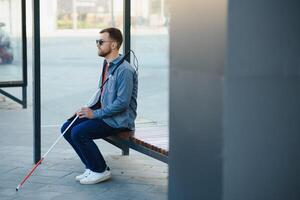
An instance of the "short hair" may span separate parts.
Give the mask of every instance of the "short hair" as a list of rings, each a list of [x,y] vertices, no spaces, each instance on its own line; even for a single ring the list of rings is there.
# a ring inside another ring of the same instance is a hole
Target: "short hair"
[[[123,37],[121,31],[119,29],[112,27],[111,28],[107,28],[100,31],[100,33],[108,33],[110,38],[115,41],[117,42],[117,48],[119,49],[121,46],[123,41]]]

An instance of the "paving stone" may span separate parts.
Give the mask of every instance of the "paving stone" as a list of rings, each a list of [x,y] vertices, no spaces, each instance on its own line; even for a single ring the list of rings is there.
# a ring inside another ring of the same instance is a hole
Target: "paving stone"
[[[24,193],[18,192],[16,196],[15,195],[15,200],[33,199],[44,200],[51,200],[55,197],[61,194],[57,192],[51,192],[47,191],[39,193],[40,192],[33,191],[30,193]]]
[[[72,194],[72,193],[80,191],[78,187],[62,185],[58,184],[55,184],[51,185],[45,185],[47,186],[40,188],[42,189],[37,190],[37,192],[46,192],[48,191],[53,192],[57,192],[63,194]]]
[[[60,194],[51,199],[52,200],[99,200],[99,196],[95,194],[93,194],[89,192],[81,191],[82,192],[77,192],[70,194]],[[104,197],[107,199],[109,198]]]
[[[156,185],[152,185],[147,191],[147,192],[152,193],[164,193],[166,194],[168,190],[168,189],[167,185],[158,185],[160,186]]]

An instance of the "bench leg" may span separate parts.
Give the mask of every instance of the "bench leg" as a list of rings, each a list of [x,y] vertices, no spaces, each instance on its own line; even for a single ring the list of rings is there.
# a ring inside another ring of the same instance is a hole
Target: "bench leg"
[[[128,156],[129,154],[129,148],[127,147],[123,147],[122,150],[122,155],[124,156]]]
[[[129,153],[129,147],[124,144],[123,144],[119,141],[115,140],[112,138],[104,138],[104,140],[116,146],[122,150],[122,154],[123,156],[127,155],[128,157]]]

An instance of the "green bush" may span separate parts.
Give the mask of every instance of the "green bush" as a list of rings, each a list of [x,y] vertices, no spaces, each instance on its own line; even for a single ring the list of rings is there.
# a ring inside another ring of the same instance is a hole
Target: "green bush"
[[[105,24],[100,22],[96,23],[89,22],[85,21],[78,21],[77,24],[77,28],[80,29],[94,29],[92,28],[103,29],[105,26],[106,28]],[[73,24],[72,20],[57,20],[57,28],[60,29],[71,29],[73,28]]]
[[[72,20],[57,20],[57,28],[60,29],[72,29],[73,25]]]

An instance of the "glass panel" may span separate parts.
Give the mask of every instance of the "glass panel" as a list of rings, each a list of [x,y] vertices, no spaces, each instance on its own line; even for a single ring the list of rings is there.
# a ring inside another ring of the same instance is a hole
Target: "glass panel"
[[[15,0],[0,0],[0,82],[7,81],[22,81],[22,52],[21,23],[21,1]]]
[[[98,86],[98,83],[102,69],[103,58],[98,56],[95,39],[99,39],[99,32],[102,28],[111,27],[114,23],[118,29],[123,29],[123,0],[57,0],[55,1],[41,1],[41,27],[42,37],[41,41],[42,87],[42,124],[49,125],[60,124],[65,120],[88,101]],[[73,18],[73,11],[75,12],[74,16],[78,18]],[[76,5],[74,11],[72,5]],[[113,10],[113,15],[110,11]]]
[[[168,2],[165,0],[132,0],[131,10],[132,22],[131,30],[132,34],[132,39],[131,48],[135,51],[139,61],[139,78],[138,117],[140,122],[147,123],[168,124],[168,109],[169,105],[168,98],[169,87],[168,83],[169,77],[169,34],[168,30],[169,26],[169,21]]]

